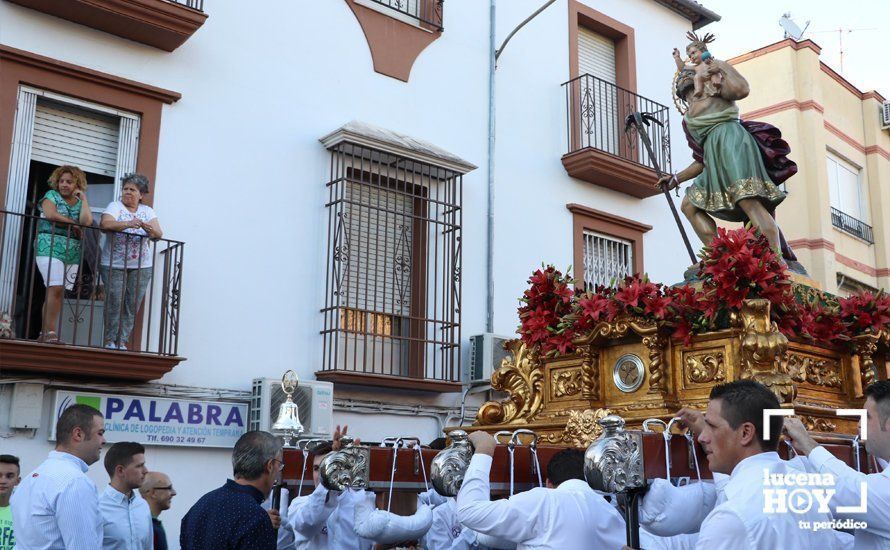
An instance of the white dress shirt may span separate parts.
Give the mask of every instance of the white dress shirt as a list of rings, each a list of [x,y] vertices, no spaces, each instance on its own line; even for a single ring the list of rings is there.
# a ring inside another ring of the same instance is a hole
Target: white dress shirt
[[[723,490],[725,501],[718,495],[718,504],[705,519],[701,527],[696,548],[700,550],[747,550],[752,549],[809,548],[829,549],[838,547],[838,540],[831,529],[814,530],[800,527],[799,521],[809,521],[813,525],[818,522],[826,522],[831,520],[830,514],[818,513],[818,506],[814,504],[809,511],[798,514],[789,510],[785,513],[764,513],[765,471],[770,474],[797,474],[801,472],[779,457],[776,452],[765,452],[747,458],[737,464]],[[788,487],[789,493],[796,487]]]
[[[445,502],[433,509],[433,521],[429,530],[423,539],[423,547],[432,550],[467,550],[477,548],[476,535],[474,531],[463,527],[457,519],[455,498],[448,498]]]
[[[309,550],[371,550],[373,543],[357,536],[354,530],[354,506],[358,499],[374,500],[374,494],[363,491],[329,491],[320,483],[311,494],[293,499],[288,510],[288,523],[295,533],[295,548]]]
[[[867,523],[867,528],[855,530],[854,549],[890,549],[890,468],[886,468],[880,473],[866,475],[851,468],[835,457],[822,446],[817,446],[809,455],[810,463],[821,473],[829,473],[834,476],[836,493],[832,500],[832,511],[837,506],[859,506],[861,502],[861,485],[864,481],[867,488],[866,512],[862,514],[834,514],[839,519],[849,518]]]
[[[531,548],[564,550],[586,548],[620,549],[625,543],[625,522],[619,512],[602,497],[594,492],[585,481],[578,479],[567,480],[554,489],[534,488],[506,499],[491,501],[489,480],[492,457],[477,453],[472,457],[457,498],[456,508],[459,521],[465,527],[481,533],[516,543],[518,549]]]
[[[141,496],[138,491],[133,491],[130,498],[109,485],[99,498],[99,509],[103,523],[103,550],[153,550],[153,532],[150,509],[147,503]]]
[[[98,508],[98,496],[96,486],[85,474],[89,467],[83,460],[68,453],[51,451],[47,459],[32,472],[25,477],[12,496],[11,503],[15,528],[16,546],[17,550],[99,550],[102,546],[102,523]]]

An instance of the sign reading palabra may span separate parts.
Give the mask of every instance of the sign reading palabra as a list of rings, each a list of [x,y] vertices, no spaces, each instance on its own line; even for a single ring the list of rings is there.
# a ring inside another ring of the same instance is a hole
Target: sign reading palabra
[[[150,445],[216,447],[231,448],[246,430],[247,404],[235,403],[169,399],[146,396],[120,395],[64,391],[58,390],[55,395],[53,419],[49,439],[55,440],[55,422],[64,410],[74,404],[90,405],[100,411],[105,419],[105,436],[108,442],[132,441]]]

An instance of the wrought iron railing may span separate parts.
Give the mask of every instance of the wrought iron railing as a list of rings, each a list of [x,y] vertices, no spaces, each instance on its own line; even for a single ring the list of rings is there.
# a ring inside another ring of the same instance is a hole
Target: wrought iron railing
[[[648,126],[648,133],[658,166],[665,172],[671,171],[670,146],[669,108],[600,78],[584,74],[565,83],[567,131],[566,138],[567,152],[571,153],[587,148],[593,148],[650,168],[655,168],[638,134],[625,132],[625,123],[627,116],[635,112],[650,113],[660,124],[653,123]]]
[[[444,0],[367,0],[393,10],[399,13],[415,20],[419,23],[426,26],[432,27],[433,30],[443,31],[443,4]]]
[[[15,339],[172,356],[178,355],[179,325],[184,243],[167,239],[151,239],[132,233],[100,230],[97,219],[92,226],[52,222],[43,218],[0,210],[0,320],[10,323],[11,337]],[[45,280],[56,283],[47,289]]]
[[[199,11],[203,12],[203,8],[204,0],[167,0],[175,3],[180,4]]]
[[[331,149],[331,179],[328,185],[328,248],[323,335],[323,371],[447,382],[460,381],[462,175],[451,170],[346,142]]]
[[[831,210],[831,218],[833,226],[872,244],[874,243],[873,227],[837,209],[832,207]]]

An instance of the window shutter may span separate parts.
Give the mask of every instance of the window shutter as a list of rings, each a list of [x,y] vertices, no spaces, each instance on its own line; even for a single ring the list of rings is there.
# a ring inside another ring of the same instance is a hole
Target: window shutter
[[[584,27],[578,27],[578,51],[579,71],[580,75],[589,74],[613,84],[617,83],[616,78],[615,45],[613,40],[598,34]]]
[[[77,166],[87,172],[113,177],[116,175],[119,131],[119,118],[86,110],[75,106],[47,101],[38,101],[35,115],[31,159],[56,165],[69,164]]]

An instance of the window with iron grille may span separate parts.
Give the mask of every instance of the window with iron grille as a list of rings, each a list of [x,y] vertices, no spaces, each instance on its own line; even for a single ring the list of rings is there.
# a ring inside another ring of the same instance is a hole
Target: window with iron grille
[[[331,179],[328,184],[328,248],[323,337],[323,371],[453,382],[459,380],[461,220],[461,173],[352,142],[341,142],[331,149]]]
[[[583,278],[585,290],[592,290],[599,286],[614,286],[625,277],[633,274],[634,265],[633,260],[633,242],[609,236],[589,230],[583,230]]]

